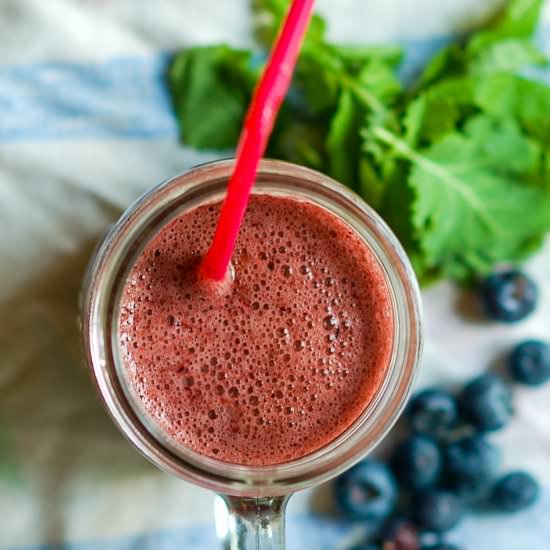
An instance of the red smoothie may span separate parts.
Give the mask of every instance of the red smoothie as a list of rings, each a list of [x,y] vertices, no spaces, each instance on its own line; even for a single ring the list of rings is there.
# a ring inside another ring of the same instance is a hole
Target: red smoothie
[[[152,421],[172,440],[199,453],[230,463],[253,465],[276,464],[298,459],[328,444],[345,431],[365,409],[381,385],[389,365],[393,344],[394,322],[389,291],[378,260],[357,234],[332,214],[313,204],[295,199],[252,194],[233,258],[234,280],[223,293],[213,293],[195,280],[198,263],[210,244],[221,204],[204,205],[184,214],[164,227],[146,246],[130,272],[123,291],[120,315],[120,342],[123,360],[132,387]]]

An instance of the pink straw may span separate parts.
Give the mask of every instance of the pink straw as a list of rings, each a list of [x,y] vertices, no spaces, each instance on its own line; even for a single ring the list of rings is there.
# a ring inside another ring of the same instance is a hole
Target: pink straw
[[[290,8],[262,76],[257,86],[244,123],[237,150],[237,158],[234,171],[228,185],[227,194],[221,210],[214,238],[200,268],[200,278],[220,281],[224,279],[232,255],[260,161],[264,153],[280,106],[288,90],[301,45],[311,17],[314,0],[294,0]]]

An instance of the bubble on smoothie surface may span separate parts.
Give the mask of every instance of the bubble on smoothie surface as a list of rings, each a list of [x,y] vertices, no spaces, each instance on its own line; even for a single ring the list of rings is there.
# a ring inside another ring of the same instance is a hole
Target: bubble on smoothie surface
[[[362,413],[384,380],[391,354],[394,328],[390,296],[381,267],[373,254],[350,228],[319,206],[286,198],[253,194],[243,223],[232,261],[234,277],[229,288],[212,299],[197,283],[196,270],[213,237],[220,204],[201,206],[172,221],[149,242],[130,273],[124,289],[120,313],[120,342],[124,363],[132,385],[146,413],[173,440],[197,452],[231,463],[256,465],[280,463],[296,459],[321,448],[345,431]]]

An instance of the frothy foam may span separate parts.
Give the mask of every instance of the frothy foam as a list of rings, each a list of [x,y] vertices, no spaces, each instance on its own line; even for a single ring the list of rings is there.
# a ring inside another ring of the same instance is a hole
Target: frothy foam
[[[384,379],[391,353],[394,324],[388,290],[382,271],[373,254],[353,231],[325,210],[310,203],[263,195],[252,195],[233,258],[234,280],[228,292],[210,294],[196,278],[197,267],[213,236],[220,204],[205,206],[192,210],[167,225],[147,246],[130,273],[124,289],[120,315],[120,344],[129,379],[146,412],[169,437],[197,452],[232,463],[255,465],[280,463],[299,458],[329,443],[349,427],[367,406]]]

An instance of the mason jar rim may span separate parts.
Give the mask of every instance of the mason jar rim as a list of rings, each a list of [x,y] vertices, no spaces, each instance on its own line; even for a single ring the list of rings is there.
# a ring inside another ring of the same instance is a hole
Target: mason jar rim
[[[316,484],[336,476],[370,452],[395,423],[405,404],[414,380],[421,352],[421,305],[419,289],[412,268],[400,243],[380,216],[349,189],[319,172],[282,161],[262,160],[253,193],[279,194],[311,202],[330,211],[353,229],[377,256],[390,291],[395,322],[394,347],[390,364],[383,383],[362,414],[339,436],[325,446],[299,459],[275,465],[253,466],[230,464],[192,451],[171,441],[144,412],[125,379],[118,348],[118,310],[122,288],[136,257],[154,234],[174,217],[199,205],[223,199],[227,182],[234,165],[234,158],[200,165],[152,188],[127,209],[105,237],[91,260],[84,283],[81,308],[82,333],[85,355],[101,397],[116,425],[146,458],[165,471],[199,485],[225,494],[254,497],[284,495]]]

